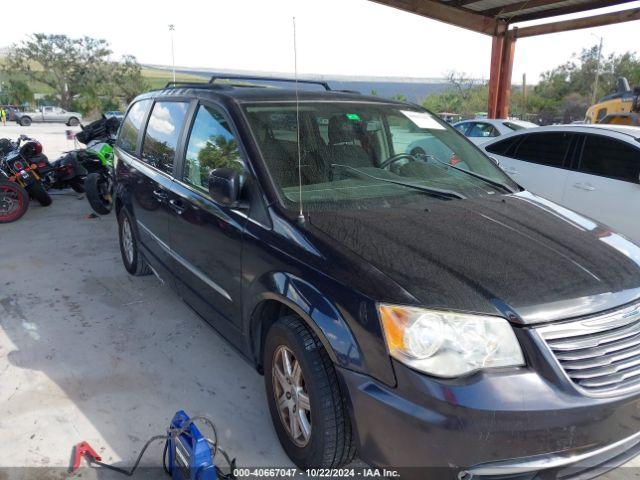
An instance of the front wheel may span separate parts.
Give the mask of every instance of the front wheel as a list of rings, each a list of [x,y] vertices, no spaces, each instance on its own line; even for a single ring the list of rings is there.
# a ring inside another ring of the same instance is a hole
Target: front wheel
[[[110,178],[106,175],[99,173],[90,173],[85,179],[84,184],[84,188],[86,192],[87,199],[95,212],[101,215],[106,215],[110,213],[112,208],[112,188]]]
[[[17,184],[13,182],[2,180],[0,180],[0,223],[9,223],[17,220],[22,217],[27,210],[29,205],[29,196],[27,192]]]
[[[52,199],[48,192],[46,190],[41,182],[38,181],[26,187],[26,189],[30,196],[39,202],[41,206],[45,207],[51,205]]]
[[[296,315],[280,318],[268,331],[264,351],[265,381],[270,412],[277,435],[285,451],[294,463],[302,469],[311,468],[337,468],[350,462],[355,457],[355,443],[345,399],[340,390],[336,373],[332,362],[319,339]]]
[[[20,117],[19,124],[22,126],[30,126],[32,122],[31,118],[29,117],[22,117],[21,119]]]

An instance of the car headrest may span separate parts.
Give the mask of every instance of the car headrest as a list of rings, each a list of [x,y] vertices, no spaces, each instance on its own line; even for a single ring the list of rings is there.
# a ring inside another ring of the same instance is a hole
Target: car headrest
[[[361,138],[362,134],[362,126],[360,120],[349,119],[345,114],[331,116],[329,121],[328,132],[329,144],[334,145],[342,143],[351,143]]]

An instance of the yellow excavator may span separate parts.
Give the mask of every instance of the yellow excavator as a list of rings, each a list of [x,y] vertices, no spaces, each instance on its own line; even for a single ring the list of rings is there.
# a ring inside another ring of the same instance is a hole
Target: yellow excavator
[[[631,88],[627,79],[622,77],[617,80],[617,89],[616,93],[603,97],[599,102],[591,106],[587,111],[585,121],[587,123],[605,123],[612,124],[640,126],[640,87]]]

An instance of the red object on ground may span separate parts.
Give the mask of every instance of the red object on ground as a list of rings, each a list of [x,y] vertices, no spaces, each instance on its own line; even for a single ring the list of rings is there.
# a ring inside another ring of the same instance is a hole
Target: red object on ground
[[[74,446],[73,466],[71,472],[75,471],[79,468],[81,459],[85,455],[97,461],[102,461],[101,456],[96,453],[93,449],[87,442],[83,441]]]

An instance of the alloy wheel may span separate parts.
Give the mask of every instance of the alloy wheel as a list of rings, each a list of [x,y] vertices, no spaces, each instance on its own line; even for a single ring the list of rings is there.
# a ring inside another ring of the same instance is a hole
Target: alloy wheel
[[[13,217],[22,207],[22,198],[17,190],[8,185],[2,185],[0,188],[0,216],[5,217]]]
[[[128,218],[125,216],[122,223],[122,242],[123,248],[127,261],[129,265],[133,264],[134,253],[134,249],[133,238],[130,224]]]
[[[310,440],[312,427],[310,401],[300,363],[290,349],[285,346],[281,345],[274,352],[272,375],[273,391],[282,423],[293,442],[299,447],[305,447]]]

